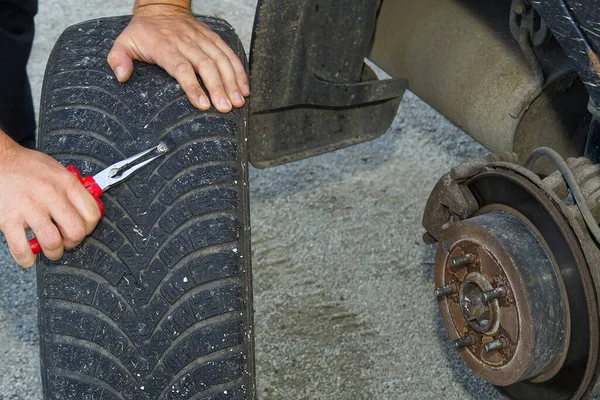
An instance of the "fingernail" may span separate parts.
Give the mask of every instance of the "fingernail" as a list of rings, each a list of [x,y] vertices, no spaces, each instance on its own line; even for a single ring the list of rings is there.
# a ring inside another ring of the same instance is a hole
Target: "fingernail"
[[[119,80],[123,79],[124,75],[124,68],[120,66],[118,66],[115,71],[115,73],[117,77]]]
[[[199,98],[199,102],[201,106],[206,108],[210,107],[210,103],[207,97],[203,95],[202,94]]]
[[[221,98],[220,100],[220,104],[221,108],[226,109],[230,109],[231,107],[231,103],[227,100],[225,98]]]
[[[245,102],[243,98],[240,94],[241,93],[235,92],[233,97],[236,103],[241,103],[243,104]]]
[[[243,89],[245,95],[249,95],[250,93],[249,87],[248,84],[244,84]]]

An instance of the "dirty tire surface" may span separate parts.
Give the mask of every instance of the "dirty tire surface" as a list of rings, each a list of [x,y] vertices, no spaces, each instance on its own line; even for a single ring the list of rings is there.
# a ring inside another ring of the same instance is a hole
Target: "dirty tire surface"
[[[161,139],[171,148],[168,154],[103,195],[107,215],[84,243],[55,263],[41,256],[38,260],[39,323],[44,397],[48,399],[100,400],[135,399],[253,399],[254,373],[246,152],[246,108],[223,116],[213,109],[205,113],[194,109],[174,80],[158,67],[137,63],[131,81],[119,85],[105,60],[113,42],[130,20],[127,16],[88,22],[69,28],[59,40],[49,60],[42,97],[38,147],[66,165],[76,165],[85,176],[95,174],[112,163],[156,145]],[[243,48],[231,27],[219,19],[203,18],[244,59]]]

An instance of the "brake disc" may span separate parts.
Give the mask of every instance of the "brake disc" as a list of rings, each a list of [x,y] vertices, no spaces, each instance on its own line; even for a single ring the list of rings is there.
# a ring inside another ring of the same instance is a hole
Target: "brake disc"
[[[541,180],[523,168],[505,163],[487,165],[460,183],[462,193],[467,193],[476,203],[469,215],[456,216],[447,210],[449,202],[444,203],[444,190],[452,185],[439,185],[431,199],[439,203],[436,209],[429,202],[424,219],[425,226],[431,228],[431,220],[440,220],[440,204],[445,204],[449,222],[435,229],[428,229],[439,242],[435,265],[436,294],[442,317],[449,336],[465,362],[479,376],[498,387],[504,394],[514,399],[578,399],[587,394],[595,379],[598,350],[598,318],[596,293],[585,256],[577,236],[556,197],[552,197],[540,186]]]

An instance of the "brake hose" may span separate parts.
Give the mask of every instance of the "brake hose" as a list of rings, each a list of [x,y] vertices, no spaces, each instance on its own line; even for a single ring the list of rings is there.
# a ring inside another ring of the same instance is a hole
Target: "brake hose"
[[[588,228],[595,240],[597,244],[600,244],[600,228],[597,222],[591,212],[579,185],[573,173],[566,162],[559,153],[552,149],[547,147],[541,147],[534,150],[530,155],[524,165],[524,167],[530,169],[533,164],[541,157],[545,156],[551,159],[563,176]]]

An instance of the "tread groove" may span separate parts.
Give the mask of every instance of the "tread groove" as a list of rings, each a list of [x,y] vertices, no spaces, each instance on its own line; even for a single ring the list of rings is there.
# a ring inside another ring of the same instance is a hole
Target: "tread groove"
[[[187,292],[174,303],[170,306],[173,310],[182,305],[194,295],[201,292],[219,287],[222,283],[239,283],[240,281],[239,277],[231,277],[213,281],[212,281],[204,285],[198,286],[191,290]],[[160,328],[160,325],[170,316],[166,313],[159,321],[157,324],[154,332]]]
[[[184,257],[175,263],[169,272],[162,279],[158,284],[152,293],[150,298],[152,298],[159,293],[163,286],[180,268],[183,265],[192,260],[201,256],[209,255],[218,253],[222,250],[230,250],[235,248],[235,241],[230,243],[223,243],[207,247],[202,249],[196,250],[188,254]],[[211,281],[207,282],[203,282],[202,284],[212,282]]]
[[[183,231],[188,228],[193,227],[194,223],[201,222],[205,222],[211,219],[215,219],[219,217],[235,217],[232,213],[225,211],[220,211],[211,213],[191,218],[184,223],[180,225],[173,231],[170,234],[171,237],[167,240],[159,245],[150,259],[155,259],[160,253],[170,242],[174,238]],[[228,242],[222,242],[220,243],[214,243],[217,244],[224,244]]]
[[[159,398],[162,398],[169,389],[182,377],[197,366],[219,359],[221,355],[222,356],[231,353],[234,349],[242,353],[244,348],[240,345],[238,345],[211,353],[205,357],[199,358],[195,360],[187,365],[172,378],[168,385],[166,385],[164,391],[160,394]]]
[[[124,123],[114,116],[107,110],[104,109],[99,106],[94,106],[83,104],[73,104],[65,103],[63,104],[55,104],[49,112],[65,111],[74,110],[85,110],[94,112],[107,118],[111,120],[124,130],[125,133],[131,135],[131,133]]]
[[[94,385],[109,393],[115,397],[120,400],[127,400],[119,393],[107,383],[101,380],[84,374],[80,374],[70,371],[62,369],[53,369],[51,373],[60,376],[71,379],[75,381],[79,381]]]
[[[200,321],[195,324],[191,326],[180,334],[176,339],[172,341],[169,347],[162,353],[161,357],[169,354],[173,350],[180,344],[182,343],[200,328],[210,325],[225,321],[232,319],[232,315],[237,315],[240,313],[237,311],[232,311],[227,313],[218,315],[210,318],[206,320]],[[241,344],[238,344],[230,346],[218,350],[228,350],[228,349],[237,347]],[[153,369],[152,372],[160,365],[156,364]],[[208,356],[215,352],[210,352],[206,354]]]
[[[47,304],[54,308],[61,308],[67,310],[75,310],[86,314],[91,315],[105,323],[115,330],[124,338],[125,338],[130,348],[136,348],[136,347],[128,334],[123,331],[116,321],[114,321],[100,310],[99,310],[94,307],[90,306],[67,300],[47,299]]]
[[[137,381],[137,380],[125,366],[121,362],[121,360],[116,357],[105,348],[93,342],[86,341],[81,339],[65,335],[57,334],[52,334],[48,336],[49,342],[69,344],[76,345],[83,348],[89,348],[101,355],[109,359],[131,378],[132,380]],[[99,363],[97,364],[94,377],[97,375],[97,370]]]
[[[56,128],[46,131],[48,138],[59,136],[72,134],[73,135],[90,136],[108,146],[123,158],[127,157],[124,153],[105,137],[91,130],[76,129],[70,128]],[[73,153],[55,153],[58,155],[63,155],[68,156]]]
[[[134,112],[127,103],[126,103],[120,98],[101,86],[89,85],[71,85],[69,86],[59,87],[52,90],[53,92],[57,92],[69,90],[88,90],[97,91],[107,95],[114,99],[127,108],[129,111]]]
[[[220,385],[216,385],[209,389],[203,392],[199,392],[188,400],[200,400],[205,399],[212,394],[217,394],[217,392],[222,393],[228,389],[235,390],[236,387],[243,386],[243,381],[240,379],[230,381],[226,382]]]
[[[53,265],[48,274],[49,276],[62,274],[67,275],[67,274],[72,275],[80,276],[95,282],[97,286],[92,303],[93,304],[99,288],[102,284],[103,285],[126,306],[128,311],[135,312],[123,295],[115,288],[103,277],[96,272],[67,264],[62,264],[58,265]]]

